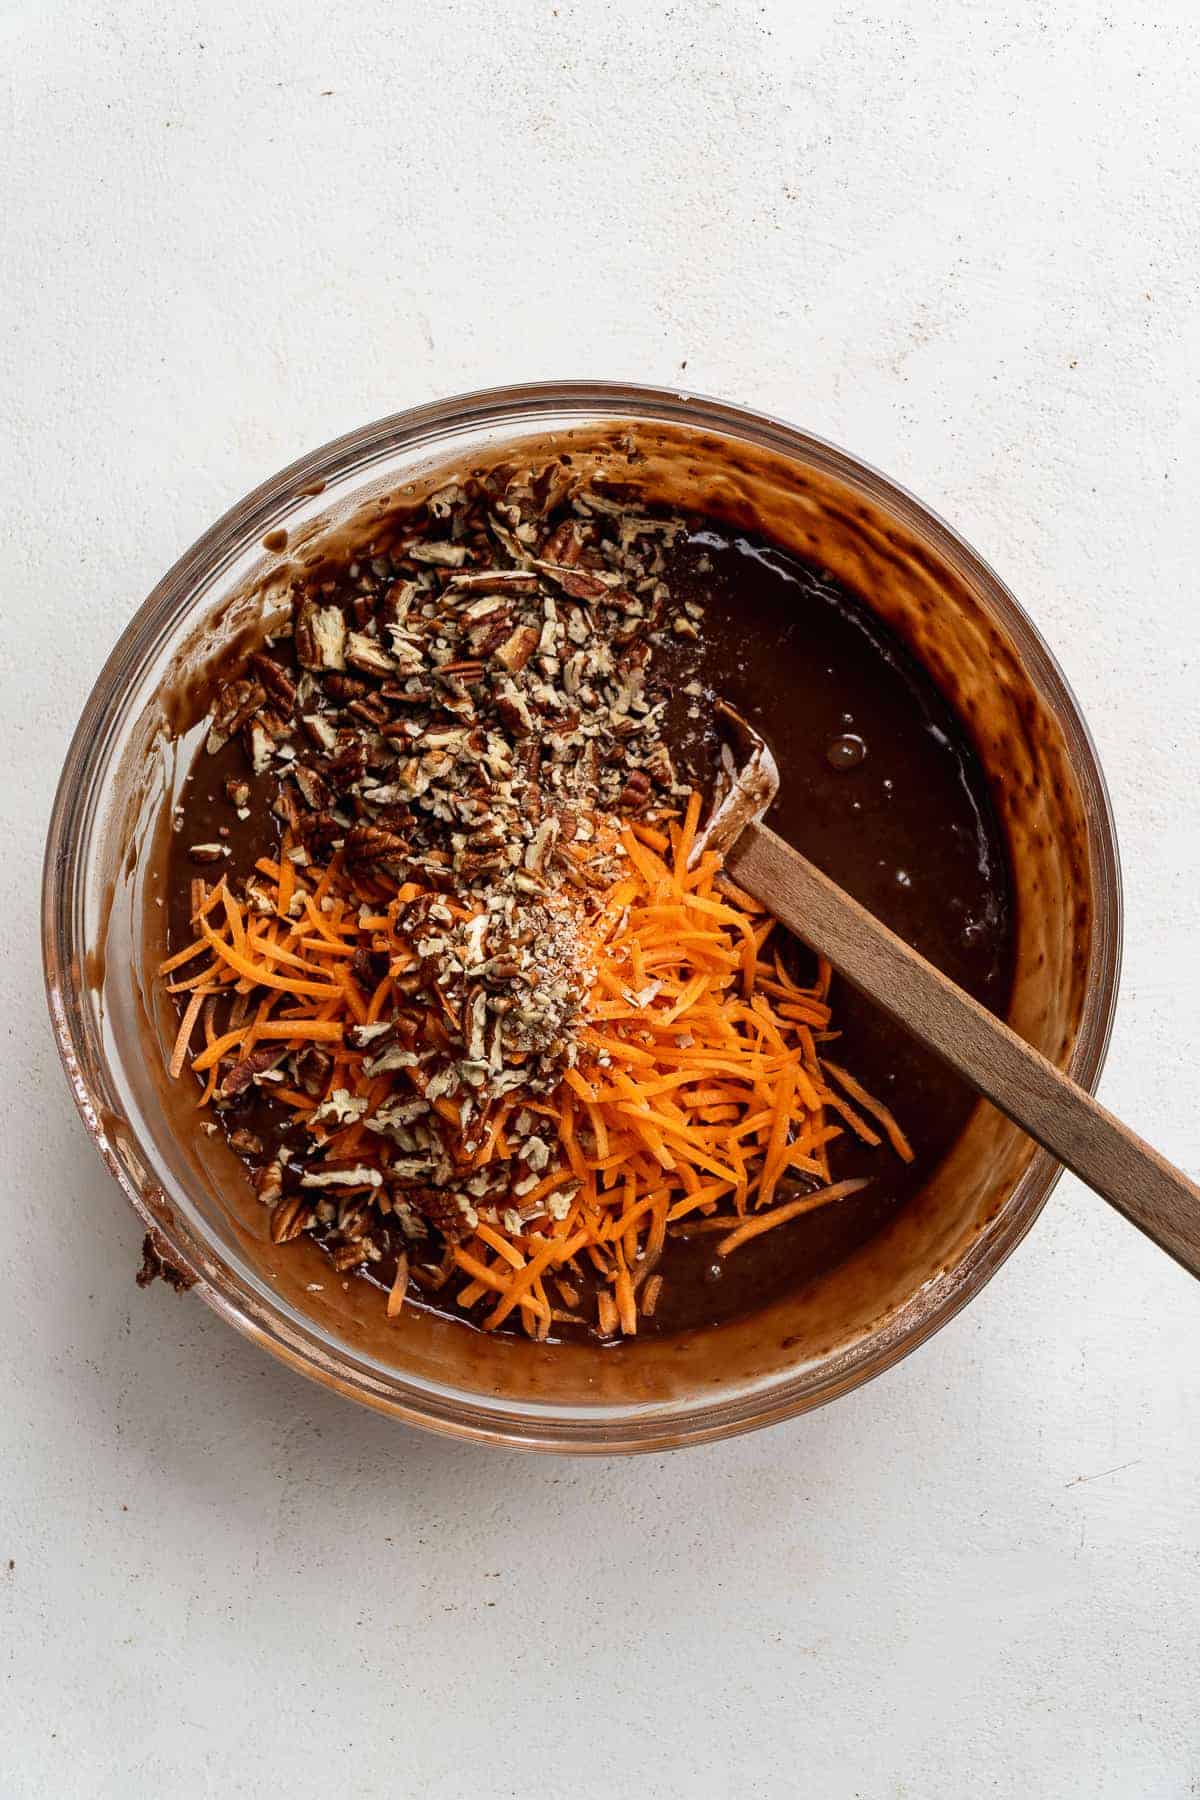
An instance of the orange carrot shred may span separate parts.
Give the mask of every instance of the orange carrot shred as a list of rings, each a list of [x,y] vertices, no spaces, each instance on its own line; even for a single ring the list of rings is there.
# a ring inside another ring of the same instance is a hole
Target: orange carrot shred
[[[204,990],[196,990],[191,995],[181,1021],[168,1071],[173,1079],[181,1074],[186,1061],[189,1044],[198,1018],[207,996]]]
[[[386,1304],[386,1314],[389,1319],[394,1319],[400,1312],[406,1296],[409,1280],[409,1266],[407,1252],[401,1252],[397,1260],[397,1270]]]
[[[897,1153],[906,1162],[913,1162],[915,1154],[909,1141],[888,1108],[868,1093],[850,1073],[828,1058],[824,1058],[821,1065],[835,1077],[852,1099],[879,1121]]]
[[[831,1184],[813,1193],[746,1220],[717,1244],[717,1255],[725,1256],[745,1242],[802,1214],[861,1190],[867,1183],[865,1179],[850,1179]]]

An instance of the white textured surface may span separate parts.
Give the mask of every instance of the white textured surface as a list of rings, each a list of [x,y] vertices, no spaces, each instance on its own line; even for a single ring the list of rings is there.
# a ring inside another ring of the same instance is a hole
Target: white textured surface
[[[9,1796],[393,1795],[762,1796],[1167,1800],[1200,1792],[1196,1659],[1200,1591],[1200,1290],[1069,1180],[1031,1238],[970,1311],[888,1377],[806,1421],[686,1456],[604,1465],[489,1454],[417,1436],[320,1393],[243,1343],[193,1301],[132,1286],[139,1231],[76,1124],[43,1017],[36,936],[37,855],[62,753],[91,680],[122,623],[161,571],[226,504],[299,451],[381,412],[474,385],[566,373],[684,383],[792,417],[884,466],[955,521],[1029,604],[1080,693],[1111,781],[1127,867],[1128,969],[1104,1096],[1188,1168],[1200,1169],[1195,1043],[1200,984],[1198,361],[1198,43],[1193,0],[676,0],[319,0],[231,5],[0,0],[0,507],[3,517],[3,717],[12,763],[0,804],[6,1246],[0,1336],[0,1793]]]

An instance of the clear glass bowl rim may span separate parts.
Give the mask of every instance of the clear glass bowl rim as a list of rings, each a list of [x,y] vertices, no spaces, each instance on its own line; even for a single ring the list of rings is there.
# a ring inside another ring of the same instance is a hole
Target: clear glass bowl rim
[[[1039,1151],[1014,1191],[956,1265],[935,1306],[902,1311],[826,1365],[796,1371],[747,1394],[715,1397],[696,1407],[588,1410],[474,1401],[414,1378],[366,1379],[344,1348],[307,1320],[304,1329],[323,1343],[321,1356],[299,1347],[291,1308],[265,1300],[234,1277],[219,1283],[208,1279],[196,1246],[152,1182],[146,1182],[102,1122],[111,1097],[102,1090],[107,1061],[86,1008],[66,977],[88,959],[77,902],[83,871],[78,846],[96,805],[99,771],[138,670],[189,610],[197,588],[237,551],[262,539],[300,492],[356,476],[365,483],[374,464],[394,453],[453,443],[454,432],[511,427],[516,434],[545,427],[558,415],[594,422],[627,418],[731,435],[828,473],[892,512],[971,580],[1014,639],[1031,674],[1059,718],[1087,810],[1095,911],[1092,968],[1072,1068],[1075,1079],[1094,1089],[1107,1051],[1119,985],[1124,901],[1112,806],[1091,736],[1066,678],[1032,620],[997,574],[957,532],[907,490],[849,452],[772,416],[690,392],[621,383],[564,381],[506,386],[454,396],[384,417],[321,446],[266,480],[210,527],[160,580],[124,630],[93,686],[67,753],[48,828],[42,887],[42,939],[47,995],[56,1042],[80,1114],[109,1169],[170,1260],[191,1277],[201,1298],[242,1333],[321,1384],[404,1420],[455,1437],[538,1450],[603,1453],[656,1450],[709,1441],[770,1424],[825,1403],[889,1368],[949,1321],[986,1283],[1029,1230],[1062,1170]]]

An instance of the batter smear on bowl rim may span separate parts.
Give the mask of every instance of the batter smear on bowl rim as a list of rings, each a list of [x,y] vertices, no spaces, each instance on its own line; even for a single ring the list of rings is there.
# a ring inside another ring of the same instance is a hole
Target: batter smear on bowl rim
[[[816,829],[872,848],[907,842],[935,779],[897,805],[895,773],[934,770],[945,796],[940,835],[914,867],[950,870],[942,962],[994,1003],[1003,1003],[1010,953],[1005,864],[981,775],[933,686],[845,592],[787,557],[696,518],[652,516],[628,493],[581,483],[563,461],[461,480],[385,523],[357,560],[327,567],[295,590],[291,619],[223,679],[175,822],[170,955],[160,970],[181,1011],[171,1073],[200,1080],[209,1123],[246,1160],[276,1243],[311,1234],[342,1278],[376,1281],[382,1307],[433,1306],[487,1330],[522,1329],[536,1340],[678,1328],[747,1307],[820,1263],[910,1193],[960,1127],[967,1103],[944,1075],[939,1106],[922,1063],[726,877],[715,854],[692,855],[714,768],[713,688],[759,714]],[[883,693],[875,723],[815,701],[798,685],[782,743],[766,677],[746,649],[765,613],[767,663],[834,658],[822,689]],[[913,873],[887,868],[903,905]],[[788,629],[771,635],[769,609],[788,607]],[[818,1239],[804,1236],[825,1215],[840,1222]]]

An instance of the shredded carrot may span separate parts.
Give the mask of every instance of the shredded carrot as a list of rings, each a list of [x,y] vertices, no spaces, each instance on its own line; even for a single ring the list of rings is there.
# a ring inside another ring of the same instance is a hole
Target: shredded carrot
[[[279,917],[285,919],[289,918],[295,883],[295,866],[289,854],[290,846],[286,841],[281,851],[280,862],[277,869],[278,889],[276,899],[276,911]]]
[[[207,996],[205,990],[197,989],[191,995],[180,1025],[169,1067],[169,1072],[172,1078],[178,1078],[186,1062],[189,1045],[196,1023]]]
[[[252,984],[269,986],[297,995],[329,998],[337,995],[338,989],[328,983],[318,984],[281,976],[272,970],[269,964],[255,962],[249,953],[233,944],[226,943],[204,922],[203,933],[214,953]]]
[[[160,978],[172,972],[197,956],[203,953],[206,948],[204,941],[200,939],[161,962],[158,966],[157,972]]]
[[[880,1122],[893,1147],[905,1162],[912,1162],[915,1154],[909,1141],[888,1108],[868,1093],[850,1073],[828,1058],[823,1058],[823,1068],[832,1074],[850,1096],[854,1100]]]
[[[772,1229],[802,1214],[861,1190],[868,1183],[863,1179],[853,1179],[831,1184],[810,1194],[749,1219],[717,1244],[717,1254],[726,1255],[743,1243]]]
[[[482,1221],[476,1225],[476,1235],[514,1268],[524,1267],[526,1259],[506,1238]]]
[[[638,839],[660,854],[665,853],[670,847],[670,840],[668,836],[646,824],[639,822],[630,827]]]
[[[296,1017],[289,1017],[285,1019],[265,1022],[255,1028],[258,1038],[283,1039],[293,1042],[313,1041],[331,1043],[341,1042],[345,1026],[341,1020],[329,1019],[304,1020]]]
[[[409,1280],[409,1268],[408,1257],[405,1252],[401,1252],[397,1262],[396,1274],[387,1300],[386,1311],[388,1319],[395,1318],[400,1312],[406,1296]]]
[[[676,842],[674,853],[674,874],[677,882],[682,882],[688,868],[701,810],[701,795],[697,789],[690,795],[683,825]]]
[[[615,1296],[621,1330],[627,1336],[635,1335],[637,1330],[637,1309],[635,1296],[624,1255],[618,1250],[617,1257],[617,1268],[615,1278]]]
[[[485,1323],[490,1330],[502,1322],[512,1308],[552,1262],[562,1261],[577,1248],[581,1248],[585,1238],[581,1235],[578,1240],[572,1239],[569,1246],[556,1242],[545,1244],[525,1266],[513,1276],[509,1283],[504,1297],[488,1316]]]

